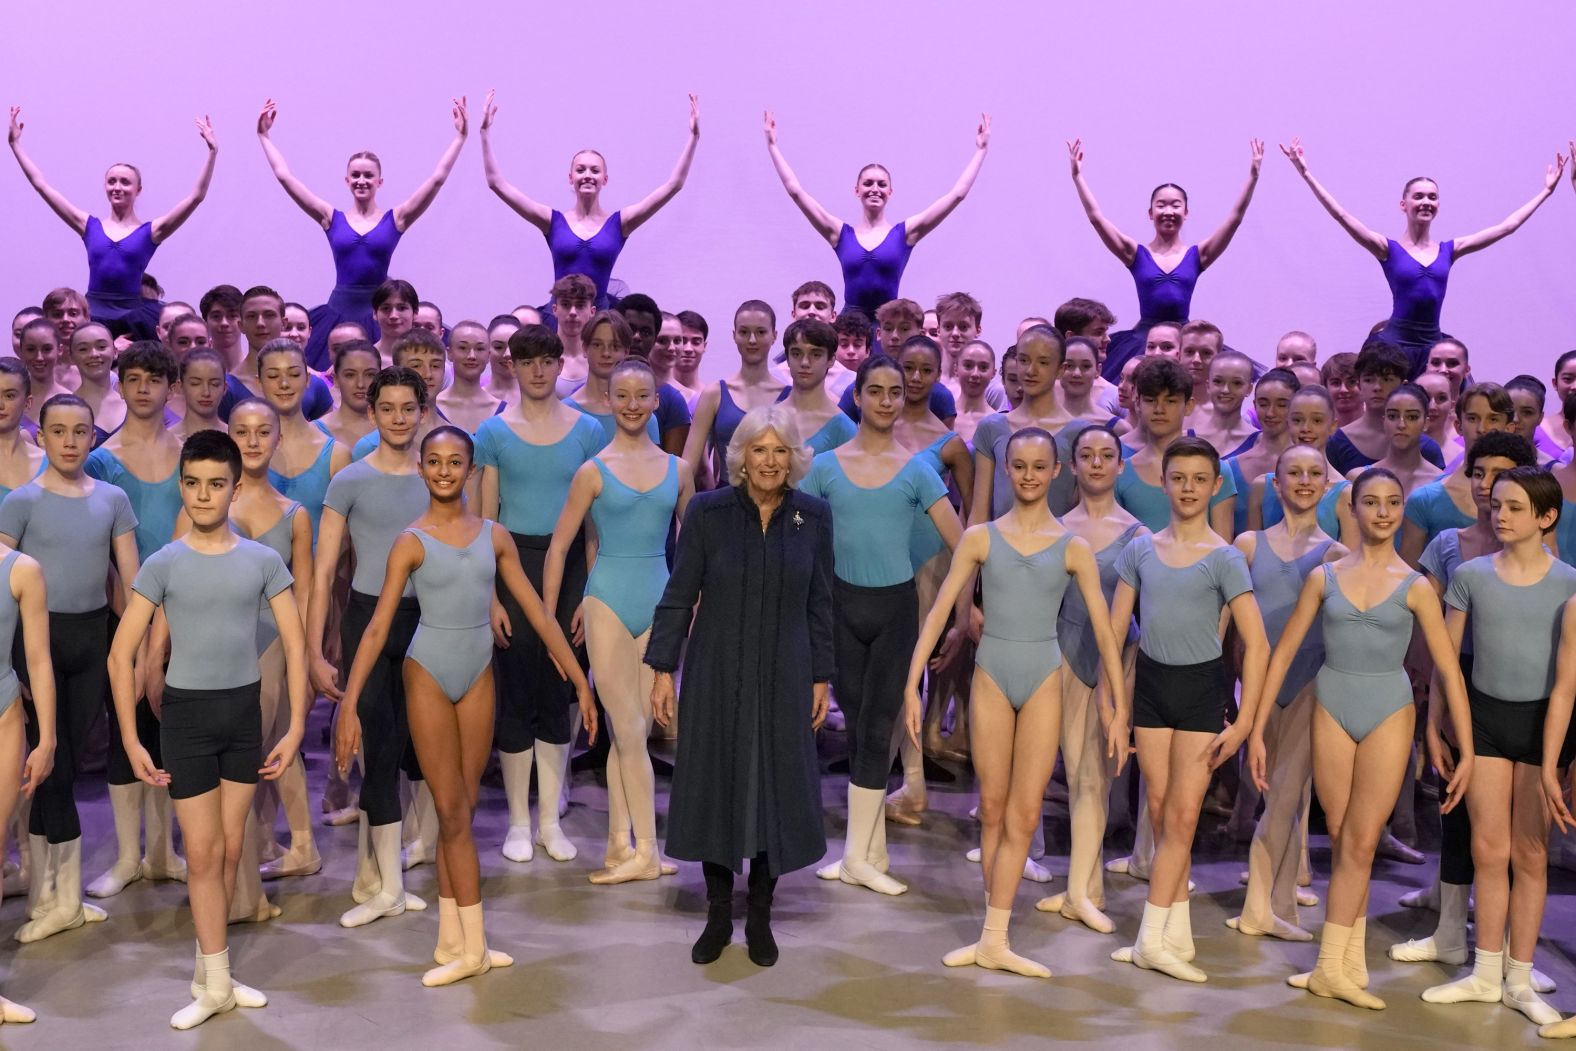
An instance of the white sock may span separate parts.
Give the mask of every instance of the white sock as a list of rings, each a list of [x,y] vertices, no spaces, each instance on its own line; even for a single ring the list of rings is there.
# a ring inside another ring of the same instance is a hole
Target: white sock
[[[1468,906],[1471,890],[1470,885],[1441,883],[1439,919],[1433,935],[1396,944],[1388,950],[1391,959],[1401,962],[1421,962],[1436,961],[1456,965],[1465,964],[1467,957],[1466,932]]]
[[[850,783],[848,790],[848,822],[845,850],[838,877],[845,883],[864,886],[886,895],[899,895],[906,891],[907,887],[878,869],[869,859],[873,838],[884,831],[884,808],[885,796],[883,790],[861,788]]]
[[[372,826],[368,831],[381,884],[380,890],[364,904],[360,904],[343,914],[340,920],[341,926],[351,928],[364,925],[386,916],[398,915],[407,910],[418,911],[426,908],[425,902],[404,892],[400,853],[402,829],[401,822],[392,822],[384,825]]]
[[[1164,935],[1169,922],[1169,917],[1175,906],[1158,906],[1145,901],[1136,948],[1145,955],[1160,955],[1164,950]]]
[[[86,891],[90,897],[105,898],[117,895],[128,885],[142,877],[141,842],[144,783],[137,781],[127,785],[109,785],[108,790],[117,842],[117,858],[111,868],[89,884]]]
[[[536,755],[536,773],[538,793],[538,828],[536,840],[554,861],[565,862],[577,858],[578,850],[561,828],[558,802],[562,797],[565,771],[568,762],[570,747],[569,743],[553,744],[539,740],[534,743]]]
[[[454,908],[461,939],[459,955],[452,961],[429,970],[423,976],[423,986],[434,987],[451,984],[467,978],[485,973],[495,966],[510,966],[514,960],[506,954],[489,951],[486,944],[481,903]],[[440,899],[440,921],[442,904],[445,899]]]
[[[975,963],[989,969],[1006,971],[1029,977],[1050,978],[1051,974],[1048,968],[1013,952],[1010,947],[1007,934],[1011,913],[1011,909],[987,907],[982,934],[977,946]]]
[[[1190,913],[1190,903],[1186,900],[1173,903],[1167,918],[1163,934],[1163,943],[1167,949],[1184,961],[1190,961],[1195,955]]]
[[[1426,989],[1421,995],[1423,1000],[1431,1003],[1498,1002],[1502,999],[1502,978],[1505,969],[1502,952],[1488,952],[1480,948],[1476,952],[1473,972],[1465,978]]]
[[[519,863],[532,861],[534,852],[529,803],[529,793],[534,752],[528,749],[521,752],[499,752],[499,760],[504,784],[509,817],[508,831],[501,852],[506,859]]]
[[[228,949],[215,954],[206,954],[201,957],[204,976],[202,993],[194,1002],[177,1012],[171,1017],[170,1024],[174,1029],[185,1030],[193,1028],[214,1015],[232,1010],[236,1005],[231,985]]]

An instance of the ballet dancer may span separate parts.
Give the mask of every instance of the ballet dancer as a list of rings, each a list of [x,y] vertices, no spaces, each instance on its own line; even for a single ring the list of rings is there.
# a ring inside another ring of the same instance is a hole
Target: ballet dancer
[[[608,438],[596,419],[564,404],[555,391],[564,348],[559,337],[545,326],[534,324],[514,329],[509,341],[520,397],[502,412],[483,421],[475,436],[475,460],[482,470],[479,489],[482,518],[499,522],[511,535],[531,588],[543,593],[546,557],[559,510],[566,504],[575,473],[607,444]],[[555,862],[574,860],[578,850],[561,829],[559,810],[573,736],[569,687],[550,667],[548,652],[506,587],[498,590],[511,634],[499,640],[495,661],[498,687],[497,744],[510,820],[501,854],[514,862],[529,862],[539,844]],[[586,587],[586,540],[577,532],[567,549],[554,615],[563,634],[574,635],[573,623]],[[533,759],[540,807],[534,841],[529,803]],[[583,669],[587,663],[582,647],[576,657]]]
[[[778,146],[777,122],[772,111],[765,112],[764,126],[768,154],[789,196],[817,232],[834,250],[843,273],[845,307],[857,308],[872,316],[888,301],[898,298],[901,278],[914,246],[952,213],[968,195],[984,161],[990,140],[991,117],[982,113],[977,129],[975,151],[952,189],[929,206],[893,225],[885,214],[895,188],[888,169],[879,164],[866,165],[857,175],[853,193],[862,207],[857,228],[834,215],[804,190]],[[888,343],[883,336],[883,346],[895,349],[901,342]]]
[[[230,284],[222,284],[209,289],[199,301],[199,313],[207,329],[209,346],[223,356],[227,372],[238,366],[244,353],[240,321],[241,290]]]
[[[611,442],[619,430],[611,388],[611,378],[618,365],[630,357],[631,332],[622,315],[614,311],[600,311],[584,326],[583,339],[587,377],[584,385],[563,400],[566,405],[589,416],[601,426],[606,442]],[[646,427],[651,440],[665,451],[661,427],[655,410],[647,420]],[[657,394],[659,406],[666,400],[660,389]],[[670,396],[677,401],[680,395],[670,389]],[[681,403],[679,409],[688,415]]]
[[[272,342],[283,339],[284,302],[279,293],[266,286],[254,286],[243,293],[240,310],[240,327],[248,348],[241,362],[226,376],[226,394],[219,407],[220,417],[227,420],[232,405],[245,398],[263,396],[260,351]],[[328,383],[321,377],[305,369],[305,350],[301,380],[304,385],[302,411],[308,421],[318,419],[333,407],[333,396]],[[299,340],[285,339],[299,347]]]
[[[1369,992],[1364,949],[1368,894],[1374,857],[1401,789],[1412,744],[1415,717],[1411,687],[1402,665],[1415,625],[1439,667],[1454,727],[1463,737],[1471,726],[1463,683],[1435,596],[1425,581],[1396,553],[1394,539],[1401,522],[1404,501],[1401,484],[1386,468],[1367,468],[1351,486],[1360,535],[1360,548],[1307,577],[1271,659],[1264,688],[1279,692],[1316,618],[1320,620],[1325,656],[1315,678],[1316,709],[1311,734],[1315,789],[1329,825],[1334,860],[1317,962],[1313,972],[1288,979],[1291,985],[1368,1009],[1384,1009],[1384,1001]],[[1458,805],[1473,775],[1473,754],[1468,742],[1455,764],[1430,739],[1432,759],[1445,781],[1442,810]],[[1256,723],[1249,749],[1250,772],[1261,789],[1267,787],[1263,719]]]
[[[487,377],[486,390],[500,401],[509,404],[516,404],[523,396],[513,373],[513,363],[509,346],[511,334],[525,324],[542,324],[540,313],[533,308],[529,308],[531,320],[524,323],[511,314],[496,315],[487,325],[490,355]]]
[[[775,311],[762,300],[747,300],[738,307],[734,314],[733,337],[741,365],[732,376],[702,390],[696,402],[683,458],[696,473],[697,485],[703,478],[726,478],[720,462],[738,423],[749,409],[776,403],[785,389],[769,370],[771,348],[777,338]],[[709,459],[706,454],[708,441],[714,454]]]
[[[494,152],[490,132],[498,114],[494,89],[487,90],[480,131],[484,167],[488,187],[515,212],[542,232],[548,244],[556,282],[573,273],[590,277],[595,287],[594,300],[597,310],[611,307],[608,291],[614,265],[629,236],[672,200],[685,185],[699,140],[698,96],[690,94],[688,137],[670,178],[637,202],[608,215],[600,197],[609,180],[608,166],[601,152],[589,149],[576,152],[570,159],[568,181],[576,200],[569,215],[531,198],[504,178]]]
[[[1005,445],[1011,434],[1026,427],[1038,427],[1057,437],[1059,461],[1071,459],[1069,442],[1088,421],[1075,421],[1057,401],[1056,382],[1064,365],[1065,343],[1059,332],[1048,326],[1034,326],[1023,333],[1015,347],[1015,357],[1022,383],[1023,399],[1015,409],[989,416],[979,422],[974,433],[974,482],[969,519],[977,524],[997,518],[1012,507],[1013,496],[1007,468]],[[1069,511],[1077,495],[1073,478],[1057,476],[1051,479],[1044,490],[1053,515]]]
[[[1427,413],[1423,432],[1439,445],[1448,467],[1460,460],[1466,446],[1453,427],[1456,397],[1451,392],[1449,379],[1442,373],[1426,371],[1415,380],[1416,384],[1427,396]]]
[[[219,354],[205,347],[194,347],[178,358],[180,362],[179,378],[180,420],[170,431],[180,441],[201,430],[226,431],[227,425],[218,415],[218,407],[226,389],[223,359]]]
[[[331,362],[327,340],[332,329],[342,321],[356,321],[370,337],[377,335],[371,296],[387,280],[391,258],[403,234],[430,206],[452,170],[468,133],[468,119],[465,96],[452,100],[455,135],[439,159],[435,170],[407,199],[390,210],[380,207],[376,196],[383,183],[382,161],[371,151],[359,151],[350,157],[344,179],[353,200],[350,213],[343,212],[312,191],[292,172],[270,134],[277,117],[277,105],[272,98],[265,101],[256,124],[258,138],[272,172],[290,198],[326,232],[335,266],[337,280],[326,304],[309,311],[312,336],[305,350],[306,361],[314,368],[326,372]]]
[[[332,479],[351,462],[351,450],[333,438],[331,431],[319,421],[309,421],[303,413],[304,398],[310,388],[309,373],[302,350],[294,341],[278,338],[267,343],[258,356],[260,392],[278,416],[279,440],[269,464],[270,483],[284,496],[300,504],[305,509],[316,537],[320,528],[327,491]],[[332,559],[337,551],[337,544],[327,552]]]
[[[1480,514],[1469,459],[1465,457],[1441,477],[1415,487],[1407,497],[1400,549],[1403,558],[1415,566],[1427,545],[1446,530],[1471,527]],[[1496,383],[1480,383],[1465,391],[1455,404],[1456,429],[1465,449],[1470,450],[1484,434],[1509,430],[1513,404],[1507,392]]]
[[[1083,175],[1084,150],[1080,138],[1068,143],[1072,178],[1086,215],[1105,246],[1132,273],[1138,297],[1139,321],[1129,330],[1112,334],[1102,372],[1107,381],[1116,382],[1126,361],[1143,354],[1147,331],[1155,322],[1185,322],[1189,316],[1192,295],[1198,278],[1228,247],[1243,220],[1257,184],[1264,153],[1262,140],[1250,140],[1250,176],[1224,223],[1205,240],[1194,245],[1185,245],[1180,236],[1189,211],[1186,191],[1172,183],[1163,184],[1152,191],[1148,213],[1154,227],[1154,236],[1146,246],[1125,233],[1103,214]]]
[[[287,301],[284,305],[281,335],[294,341],[304,348],[310,342],[311,332],[311,324],[308,308],[301,304]]]
[[[1408,379],[1408,363],[1404,352],[1399,348],[1371,338],[1356,357],[1353,367],[1364,411],[1357,419],[1340,426],[1328,444],[1327,455],[1338,470],[1349,479],[1357,469],[1376,463],[1390,451],[1391,428],[1386,409],[1390,395]],[[1415,454],[1442,471],[1445,465],[1442,451],[1432,439],[1420,433],[1417,439]],[[1339,413],[1340,403],[1337,399],[1336,406]]]
[[[446,352],[440,340],[424,329],[409,329],[394,341],[388,352],[394,367],[407,368],[421,378],[428,392],[439,391],[442,385]],[[428,403],[424,408],[422,418],[413,441],[412,450],[419,448],[419,441],[433,429],[446,421],[434,403]],[[380,441],[380,430],[374,428],[357,441],[352,448],[351,461],[360,461],[376,449]]]
[[[811,316],[793,321],[783,335],[787,368],[791,383],[781,404],[794,420],[798,433],[805,437],[803,443],[813,456],[838,447],[854,437],[857,427],[829,394],[827,389],[829,369],[836,360],[839,333],[827,322]]]
[[[123,490],[94,480],[83,471],[93,436],[92,410],[75,395],[56,395],[41,410],[40,441],[49,463],[42,474],[0,500],[0,542],[37,560],[49,582],[49,640],[57,716],[55,765],[36,791],[28,829],[31,869],[30,920],[17,931],[17,940],[30,943],[105,918],[104,910],[82,901],[81,831],[73,789],[90,729],[106,700],[109,612],[104,586],[113,562],[121,588],[128,590],[137,573],[136,517]],[[29,721],[29,741],[36,746],[39,732],[37,718]]]
[[[1068,336],[1066,340],[1065,361],[1059,377],[1059,402],[1067,414],[1074,418],[1100,423],[1111,422],[1117,418],[1094,401],[1095,384],[1099,379],[1099,354],[1096,342],[1081,336]],[[1006,404],[1004,392],[1000,396],[1002,404]]]
[[[488,330],[477,321],[463,320],[456,323],[451,331],[448,348],[448,360],[452,378],[450,385],[438,393],[436,401],[438,409],[446,419],[468,433],[474,434],[486,419],[503,411],[507,404],[482,387],[481,378],[490,360]]]
[[[1560,459],[1565,450],[1543,436],[1541,427],[1547,396],[1547,387],[1535,377],[1527,374],[1520,374],[1506,381],[1504,386],[1512,401],[1514,410],[1511,420],[1511,429],[1533,442],[1544,459],[1551,462]]]
[[[40,306],[25,306],[14,314],[11,327],[12,356],[20,356],[22,332],[25,326],[34,319],[40,319],[44,317],[44,312]]]
[[[1329,392],[1335,407],[1338,428],[1347,427],[1363,416],[1365,409],[1365,400],[1359,387],[1355,370],[1358,354],[1343,352],[1331,356],[1320,368],[1320,382]]]
[[[996,411],[985,399],[986,392],[994,386],[999,386],[995,352],[990,344],[982,340],[974,340],[965,346],[959,357],[957,415],[954,419],[953,428],[963,440],[972,446],[979,423]],[[1004,388],[1002,399],[1004,405],[1009,405]]]
[[[158,246],[189,219],[207,195],[218,151],[213,127],[207,115],[194,122],[208,150],[194,189],[168,212],[150,222],[137,219],[136,202],[142,190],[141,172],[132,164],[114,163],[104,174],[104,187],[109,211],[107,219],[89,214],[48,183],[40,169],[22,147],[23,124],[20,107],[11,107],[8,141],[25,177],[47,204],[83,241],[88,255],[89,276],[87,294],[92,319],[109,327],[113,336],[128,336],[134,339],[156,339],[161,302],[141,295],[146,268]]]
[[[1165,467],[1169,448],[1183,437],[1184,422],[1192,410],[1192,380],[1186,368],[1164,355],[1146,356],[1136,367],[1133,377],[1136,400],[1135,413],[1143,423],[1143,445],[1130,459],[1117,480],[1116,497],[1118,503],[1156,533],[1166,528],[1174,513],[1172,509],[1176,501],[1167,489]],[[1209,487],[1206,521],[1220,537],[1230,538],[1234,520],[1234,505],[1238,495],[1230,471],[1221,476],[1221,484]]]
[[[1299,138],[1295,138],[1279,147],[1323,207],[1352,238],[1379,261],[1393,296],[1391,316],[1376,338],[1405,352],[1409,365],[1407,380],[1425,370],[1427,349],[1441,339],[1440,314],[1453,261],[1489,246],[1518,230],[1556,189],[1568,158],[1558,152],[1546,171],[1544,187],[1530,200],[1498,224],[1453,240],[1434,241],[1432,228],[1441,203],[1438,182],[1428,177],[1411,178],[1404,186],[1399,205],[1407,226],[1403,241],[1392,240],[1371,229],[1343,208],[1311,172]]]
[[[380,442],[365,459],[349,464],[332,477],[325,494],[313,570],[313,587],[306,624],[312,685],[317,694],[342,704],[336,669],[324,657],[323,648],[339,553],[348,535],[356,568],[341,625],[341,644],[346,666],[353,665],[381,593],[389,549],[402,530],[428,507],[428,492],[418,473],[416,436],[428,406],[427,385],[410,369],[396,366],[380,371],[369,393]],[[355,714],[361,731],[364,768],[360,797],[361,829],[356,880],[351,893],[357,905],[339,918],[341,926],[356,927],[408,910],[423,911],[427,903],[403,890],[399,774],[408,736],[400,666],[416,628],[418,608],[413,594],[402,599],[370,675],[357,696]],[[348,708],[338,714],[342,723],[351,714]]]
[[[691,465],[655,446],[647,429],[658,399],[654,378],[646,362],[629,358],[615,367],[610,378],[611,401],[617,432],[604,450],[575,471],[566,502],[554,528],[544,568],[543,602],[555,611],[567,581],[566,564],[588,515],[596,531],[598,549],[576,617],[576,642],[583,636],[601,701],[608,714],[612,751],[608,762],[609,834],[605,868],[588,876],[591,883],[602,885],[656,879],[664,873],[656,841],[654,777],[647,744],[653,671],[641,662],[656,607],[668,578],[664,547],[675,512],[681,517],[694,489]],[[635,844],[631,851],[628,836],[632,824]]]
[[[29,370],[13,360],[0,359],[0,499],[15,489],[38,477],[45,467],[45,454],[28,433],[25,425],[31,398],[32,380]]]
[[[1397,387],[1386,396],[1384,406],[1384,418],[1387,434],[1387,444],[1384,456],[1371,465],[1385,468],[1397,478],[1406,494],[1442,475],[1442,469],[1424,459],[1421,443],[1425,437],[1424,430],[1428,406],[1427,394],[1414,384],[1407,382]],[[1365,468],[1359,467],[1348,472],[1348,479],[1355,481]]]
[[[121,427],[126,419],[127,407],[114,382],[114,361],[116,352],[112,335],[107,327],[96,322],[89,322],[75,328],[70,341],[70,358],[74,365],[79,381],[74,393],[94,413],[93,444],[95,448]]]
[[[691,391],[689,403],[693,416],[698,400],[698,391],[703,387],[698,371],[708,348],[709,336],[709,326],[702,315],[692,310],[682,310],[677,313],[681,329],[682,343],[677,345],[677,362],[675,368],[676,386]]]
[[[1550,412],[1546,413],[1540,425],[1542,444],[1551,443],[1560,450],[1555,459],[1566,459],[1571,448],[1571,438],[1564,425],[1563,404],[1566,397],[1576,389],[1576,349],[1561,354],[1556,360],[1551,380],[1555,393],[1555,408]]]
[[[1315,509],[1319,526],[1327,535],[1338,539],[1349,549],[1356,548],[1358,538],[1349,495],[1343,495],[1350,484],[1328,460],[1327,445],[1335,430],[1334,404],[1329,392],[1319,385],[1309,384],[1298,388],[1290,400],[1289,431],[1295,445],[1309,445],[1325,457],[1324,493]],[[1254,530],[1268,529],[1281,521],[1285,514],[1278,488],[1274,483],[1274,471],[1254,480],[1249,498],[1249,527]]]
[[[371,342],[358,338],[342,344],[334,351],[333,379],[337,397],[336,407],[315,422],[345,448],[350,448],[375,429],[371,416],[368,394],[372,383],[381,368],[381,356]]]
[[[417,331],[433,336],[432,342],[439,348],[440,359],[443,353],[441,338],[414,323],[420,304],[419,295],[411,283],[401,279],[387,279],[372,292],[371,304],[378,337],[374,343],[381,355],[391,362],[394,358],[394,349],[405,335]],[[439,388],[429,382],[429,390],[436,392]]]
[[[914,567],[907,544],[893,541],[893,528],[906,535],[917,512],[929,515],[947,549],[955,549],[962,531],[937,472],[895,440],[894,429],[905,402],[905,378],[898,363],[880,354],[866,359],[857,372],[855,391],[862,412],[858,433],[849,443],[816,457],[801,490],[829,502],[834,522],[837,669],[834,689],[846,720],[850,759],[847,833],[842,859],[818,870],[817,877],[865,887],[886,895],[903,894],[908,888],[888,874],[884,805],[892,735],[903,708],[902,661],[914,652],[919,626]],[[960,589],[957,596],[957,620],[942,642],[939,666],[952,664],[962,643],[973,595]]]
[[[297,759],[309,704],[300,616],[291,590],[292,578],[276,551],[237,535],[228,519],[241,475],[240,453],[232,439],[218,432],[200,432],[185,443],[180,452],[181,497],[192,531],[158,550],[136,576],[109,657],[109,678],[125,747],[138,778],[150,786],[170,789],[190,859],[188,884],[197,943],[196,971],[191,984],[192,1003],[171,1015],[171,1027],[185,1030],[238,1006],[265,1007],[266,996],[233,980],[225,925],[255,788],[260,778],[276,779]],[[171,653],[159,715],[163,762],[157,764],[137,738],[135,727],[136,688],[134,663],[159,609],[168,621]],[[286,734],[264,757],[256,624],[262,607],[272,610],[285,650],[290,717]]]
[[[1290,407],[1292,398],[1301,385],[1295,374],[1282,366],[1264,372],[1253,388],[1253,406],[1260,428],[1257,439],[1247,448],[1223,461],[1223,467],[1231,473],[1239,498],[1234,506],[1233,525],[1235,534],[1240,535],[1249,529],[1248,519],[1255,483],[1266,474],[1271,473],[1281,453],[1294,442],[1290,427]]]
[[[1171,510],[1169,523],[1158,533],[1133,540],[1117,559],[1118,583],[1111,609],[1112,623],[1125,624],[1139,606],[1141,632],[1131,716],[1155,838],[1144,916],[1136,943],[1111,957],[1190,982],[1205,982],[1206,974],[1190,962],[1194,953],[1188,897],[1190,854],[1201,806],[1213,770],[1234,756],[1247,738],[1259,705],[1268,647],[1246,560],[1208,523],[1209,497],[1222,486],[1217,452],[1203,439],[1179,437],[1165,448],[1160,469]],[[1221,612],[1228,610],[1243,643],[1241,698],[1235,723],[1224,722],[1231,691],[1218,630]],[[1139,370],[1140,393],[1148,389],[1148,363]],[[1126,697],[1117,696],[1118,719],[1127,720]],[[1178,382],[1187,374],[1172,362]],[[1162,421],[1150,411],[1150,426]]]
[[[508,589],[558,666],[572,682],[591,741],[596,738],[596,712],[588,684],[565,637],[524,576],[512,542],[503,527],[469,513],[463,492],[473,468],[471,437],[459,428],[446,425],[431,431],[421,444],[420,474],[430,495],[430,507],[394,540],[377,606],[349,675],[344,699],[351,705],[336,731],[336,762],[344,774],[360,744],[360,722],[353,714],[355,701],[368,682],[410,583],[421,607],[420,622],[409,643],[402,665],[411,737],[436,803],[440,830],[438,859],[440,928],[434,968],[422,975],[423,986],[443,986],[514,963],[511,957],[487,948],[482,915],[479,862],[471,830],[482,774],[491,750],[494,710],[490,616],[495,579]]]
[[[1251,449],[1260,438],[1260,430],[1243,415],[1242,408],[1248,394],[1253,388],[1253,364],[1246,356],[1234,351],[1225,351],[1214,355],[1208,366],[1206,390],[1208,404],[1198,408],[1189,423],[1194,433],[1212,444],[1225,460]]]
[[[55,325],[43,317],[37,317],[26,322],[20,333],[20,343],[17,354],[29,373],[33,395],[25,417],[36,431],[37,415],[42,404],[57,394],[71,393],[59,380],[57,366],[60,359],[67,354],[68,348],[63,347]]]

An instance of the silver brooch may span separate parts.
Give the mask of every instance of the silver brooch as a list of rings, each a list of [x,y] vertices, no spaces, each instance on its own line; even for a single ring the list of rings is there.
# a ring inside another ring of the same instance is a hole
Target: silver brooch
[[[796,529],[804,524],[804,520],[801,513],[796,510],[792,518],[792,521]]]

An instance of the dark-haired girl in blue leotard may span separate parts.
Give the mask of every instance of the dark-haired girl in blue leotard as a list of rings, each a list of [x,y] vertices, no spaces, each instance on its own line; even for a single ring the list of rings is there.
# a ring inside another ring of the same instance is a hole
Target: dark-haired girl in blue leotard
[[[982,114],[976,133],[976,150],[952,190],[924,209],[895,224],[886,219],[886,208],[894,189],[889,171],[881,164],[869,164],[860,170],[853,190],[862,210],[857,226],[839,219],[805,191],[778,147],[776,118],[769,110],[765,115],[765,134],[769,155],[789,197],[836,253],[844,278],[844,302],[872,316],[887,301],[898,298],[900,281],[913,247],[945,219],[967,196],[983,163],[989,143],[991,127],[990,115]]]
[[[628,237],[673,198],[685,185],[699,140],[698,97],[690,93],[689,134],[677,164],[667,180],[636,203],[608,214],[602,204],[600,194],[609,181],[608,166],[600,151],[585,149],[572,156],[567,179],[575,195],[575,206],[567,214],[535,200],[504,179],[492,147],[490,132],[498,112],[493,89],[488,89],[480,128],[484,167],[489,188],[514,211],[542,232],[548,243],[556,281],[571,274],[583,274],[596,285],[596,309],[609,309],[609,285],[616,260]]]
[[[1118,382],[1125,361],[1144,353],[1145,334],[1154,322],[1165,321],[1180,323],[1188,320],[1192,295],[1199,276],[1226,250],[1246,214],[1259,176],[1264,148],[1261,140],[1252,139],[1250,177],[1225,222],[1203,242],[1188,246],[1180,236],[1188,211],[1187,193],[1176,184],[1164,183],[1152,192],[1148,214],[1154,225],[1154,238],[1145,246],[1122,231],[1103,214],[1082,174],[1083,148],[1080,138],[1068,143],[1073,181],[1087,216],[1107,248],[1128,268],[1134,279],[1139,301],[1139,319],[1132,329],[1112,334],[1101,374],[1110,382]]]
[[[733,432],[750,409],[775,403],[782,395],[784,387],[769,371],[771,348],[776,339],[776,317],[770,305],[760,300],[747,300],[735,311],[733,337],[740,359],[740,368],[734,375],[702,390],[695,404],[691,426],[684,448],[684,459],[696,472],[697,488],[707,488],[704,482],[709,476],[721,484],[726,475],[722,461]],[[709,460],[706,453],[708,441],[713,454]]]
[[[1280,147],[1325,209],[1348,234],[1380,262],[1393,298],[1392,313],[1378,338],[1404,350],[1411,361],[1412,378],[1425,370],[1427,349],[1441,338],[1440,315],[1450,270],[1455,259],[1483,249],[1516,231],[1555,190],[1568,160],[1559,153],[1547,168],[1544,187],[1529,201],[1499,223],[1467,236],[1437,242],[1433,239],[1432,225],[1440,206],[1438,182],[1428,177],[1411,178],[1404,186],[1400,206],[1408,226],[1402,241],[1392,240],[1371,229],[1344,209],[1310,171],[1299,139],[1294,137],[1290,144]]]
[[[207,194],[214,168],[217,148],[212,124],[206,116],[195,121],[208,152],[194,190],[167,213],[149,222],[138,221],[135,202],[142,190],[140,171],[133,165],[117,162],[105,172],[105,191],[110,211],[107,217],[93,216],[75,205],[46,181],[41,171],[23,149],[20,141],[25,126],[20,119],[20,107],[11,107],[8,140],[25,177],[56,214],[83,240],[88,255],[89,279],[86,296],[93,320],[107,326],[113,335],[142,339],[157,339],[156,326],[163,303],[142,296],[142,282],[146,268],[158,246],[190,217]]]
[[[327,303],[310,311],[311,336],[305,349],[306,363],[322,372],[332,365],[327,342],[332,329],[341,322],[358,322],[373,340],[379,337],[370,302],[377,287],[387,280],[392,254],[404,232],[427,210],[451,172],[467,134],[468,120],[465,96],[453,100],[453,118],[456,134],[440,158],[434,172],[402,203],[385,211],[376,199],[383,180],[381,160],[371,151],[359,151],[350,158],[345,179],[354,204],[349,214],[334,208],[293,174],[270,134],[278,111],[273,99],[266,100],[257,122],[257,134],[271,169],[291,199],[324,229],[335,261],[336,283]]]

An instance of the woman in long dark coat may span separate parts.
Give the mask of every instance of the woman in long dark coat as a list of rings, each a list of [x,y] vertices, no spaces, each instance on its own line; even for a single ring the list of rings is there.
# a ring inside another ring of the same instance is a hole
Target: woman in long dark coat
[[[671,857],[704,863],[709,921],[691,953],[697,964],[714,962],[731,939],[733,876],[750,860],[746,933],[749,956],[760,967],[774,964],[779,954],[769,926],[772,895],[778,876],[816,863],[826,852],[814,734],[825,718],[834,666],[832,595],[832,517],[826,502],[789,488],[805,474],[810,460],[793,419],[781,405],[747,412],[725,454],[730,485],[695,497],[687,511],[670,580],[658,606],[644,660],[657,672],[652,697],[655,719],[667,726],[676,710],[673,675],[688,636],[683,677],[684,732],[680,735],[668,820],[667,852]]]

